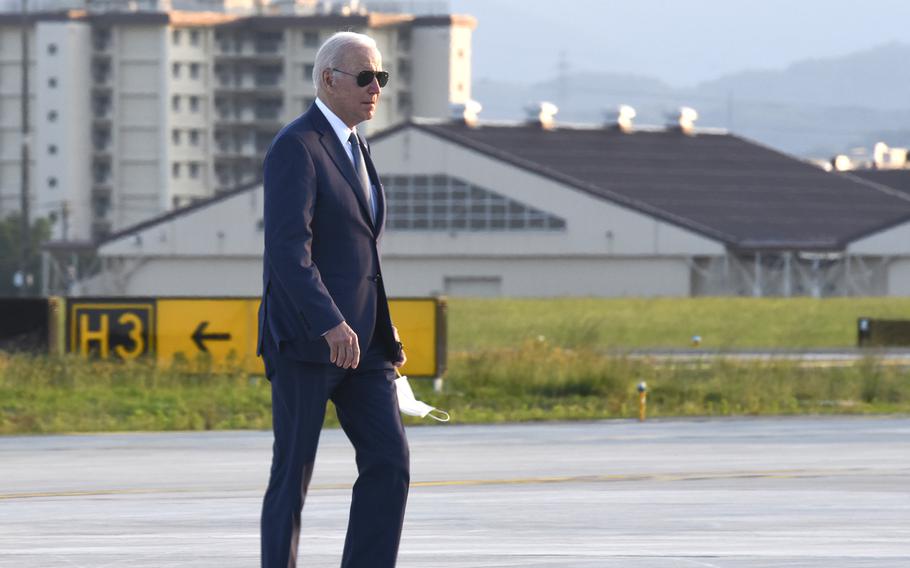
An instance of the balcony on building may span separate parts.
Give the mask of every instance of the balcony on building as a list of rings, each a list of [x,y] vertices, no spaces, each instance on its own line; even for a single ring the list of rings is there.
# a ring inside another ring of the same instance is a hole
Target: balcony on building
[[[397,65],[395,71],[396,87],[401,88],[403,83],[410,83],[412,76],[412,66],[410,61],[406,59],[398,59]]]
[[[405,116],[410,116],[413,111],[413,103],[411,93],[406,91],[399,91],[397,94],[397,98],[396,103],[398,112]]]
[[[110,234],[112,229],[111,221],[106,219],[92,219],[92,233],[93,239],[97,240]]]
[[[94,95],[92,102],[93,119],[97,121],[108,121],[111,119],[112,109],[111,97],[104,95]]]
[[[281,66],[269,66],[267,67],[260,67],[256,69],[253,79],[257,89],[281,88],[283,80],[283,74]]]
[[[225,107],[219,108],[217,112],[218,120],[226,124],[248,124],[257,121],[255,110],[252,106],[235,107]]]
[[[112,76],[111,65],[109,61],[99,60],[95,59],[92,64],[92,78],[95,85],[104,87],[109,86]]]
[[[92,134],[93,150],[95,154],[108,154],[110,151],[111,135],[109,129],[101,128],[96,128]]]
[[[112,193],[109,188],[93,188],[91,195],[91,202],[93,217],[97,219],[103,219],[107,217],[110,211],[111,205],[111,199]]]
[[[282,112],[281,104],[260,104],[256,106],[255,113],[255,117],[257,121],[280,121]]]
[[[403,29],[399,31],[397,37],[396,46],[398,53],[408,53],[411,48],[412,40],[411,31],[408,29]]]
[[[111,171],[110,164],[102,161],[95,161],[93,168],[93,176],[92,176],[94,188],[98,189],[111,185]]]
[[[284,58],[285,43],[282,32],[264,32],[258,34],[252,39],[228,35],[216,36],[216,46],[215,57],[223,60],[238,59],[249,59],[272,60]]]
[[[103,54],[109,54],[111,50],[111,31],[108,29],[95,29],[92,35],[92,47],[96,55]]]
[[[262,32],[256,35],[254,46],[256,55],[279,55],[283,53],[284,47],[283,32]]]

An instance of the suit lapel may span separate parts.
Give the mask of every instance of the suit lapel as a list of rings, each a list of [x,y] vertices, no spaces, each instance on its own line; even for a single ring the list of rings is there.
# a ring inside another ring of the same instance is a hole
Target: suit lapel
[[[354,170],[353,165],[339,139],[318,107],[314,105],[311,110],[315,113],[314,122],[320,132],[320,141],[327,153],[346,180],[357,199],[363,216],[368,224],[376,232],[371,220],[370,209],[359,180]]]

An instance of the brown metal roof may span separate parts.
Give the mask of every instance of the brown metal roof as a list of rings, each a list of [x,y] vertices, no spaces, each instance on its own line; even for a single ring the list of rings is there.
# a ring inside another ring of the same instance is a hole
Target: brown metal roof
[[[754,142],[726,133],[698,133],[692,137],[675,129],[623,132],[613,128],[580,128],[558,127],[549,131],[532,124],[467,126],[461,122],[436,123],[411,121],[373,137],[373,143],[404,128],[416,128],[463,147],[576,188],[606,200],[634,209],[725,243],[732,248],[746,250],[842,250],[849,241],[910,219],[910,198],[858,179],[825,172],[817,167]]]
[[[891,170],[869,169],[847,171],[847,175],[856,176],[865,180],[892,188],[906,194],[910,195],[910,169],[895,169]]]

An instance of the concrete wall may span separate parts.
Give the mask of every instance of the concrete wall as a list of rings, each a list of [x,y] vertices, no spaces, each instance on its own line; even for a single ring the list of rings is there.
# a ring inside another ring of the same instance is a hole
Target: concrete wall
[[[887,296],[910,296],[910,258],[904,257],[893,261],[888,265],[887,280]]]
[[[217,255],[232,257],[260,256],[263,249],[263,234],[260,224],[262,217],[262,189],[257,189],[228,197],[218,202],[134,233],[103,245],[99,250],[99,254],[104,257],[135,258],[178,257],[211,257]]]
[[[561,258],[465,259],[412,258],[385,260],[383,266],[388,292],[395,297],[428,295],[473,296],[545,297],[570,296],[613,297],[689,296],[690,276],[685,259],[671,258],[610,259],[604,258]],[[122,277],[99,277],[83,286],[82,293],[88,295],[96,294],[136,296],[147,295],[204,296],[255,296],[261,293],[261,257],[200,257],[145,258],[129,266]]]
[[[886,255],[910,255],[910,222],[886,230],[878,232],[849,244],[846,251],[850,254],[869,255],[881,256]]]
[[[262,293],[262,258],[224,257],[171,257],[145,259],[129,265],[124,275],[104,274],[96,277],[80,286],[79,292],[84,295],[143,296],[256,296]]]
[[[393,296],[454,295],[467,295],[525,297],[590,296],[594,297],[653,296],[688,296],[690,292],[690,270],[684,258],[609,258],[603,257],[473,258],[456,259],[426,258],[399,258],[385,258],[383,270],[388,292]]]

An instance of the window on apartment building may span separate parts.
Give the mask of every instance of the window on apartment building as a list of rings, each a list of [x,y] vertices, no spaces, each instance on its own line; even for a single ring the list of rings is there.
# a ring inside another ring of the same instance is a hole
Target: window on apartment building
[[[180,177],[181,173],[181,164],[176,162],[172,164],[172,177],[176,179]]]
[[[57,120],[58,116],[58,115],[57,111],[49,111],[47,117],[49,121],[53,122]]]
[[[548,231],[565,230],[566,220],[479,186],[473,185],[459,178],[443,175],[428,176],[387,176],[385,187],[389,203],[388,216],[389,228],[395,230],[482,231]]]
[[[191,145],[195,146],[199,145],[200,137],[200,130],[194,129],[189,131],[189,141]]]
[[[181,64],[176,62],[172,64],[172,75],[175,79],[180,77],[181,68]]]
[[[315,97],[305,97],[302,99],[303,105],[303,111],[307,110],[313,105],[315,101]]]
[[[181,142],[181,131],[178,129],[173,129],[172,132],[172,143],[178,146]]]
[[[175,111],[179,111],[180,109],[180,96],[175,94],[172,98],[172,110]]]
[[[48,78],[48,87],[51,88],[56,88],[58,83],[57,79],[55,77],[52,77]]]
[[[189,174],[191,178],[199,178],[200,166],[198,162],[191,162],[189,165]]]
[[[200,42],[200,32],[197,30],[191,30],[190,33],[190,44],[194,46],[198,46]]]
[[[314,70],[314,64],[305,64],[303,67],[303,81],[312,81],[312,78]]]
[[[193,79],[198,79],[200,74],[200,65],[197,63],[191,63],[190,66],[190,77]]]
[[[315,31],[306,31],[303,35],[303,40],[304,46],[309,47],[319,47],[319,33]]]
[[[54,144],[50,144],[48,147],[48,153],[52,155],[56,155],[58,151],[58,147]]]
[[[179,45],[181,37],[181,33],[180,30],[173,30],[172,35],[172,41],[174,45]]]
[[[190,111],[193,112],[198,112],[199,108],[199,97],[197,96],[191,96],[189,99]]]
[[[56,44],[52,43],[51,43],[47,45],[47,51],[49,55],[54,55],[56,54],[58,49]]]
[[[56,177],[49,177],[47,181],[48,186],[51,188],[56,188],[58,184],[58,181]]]

